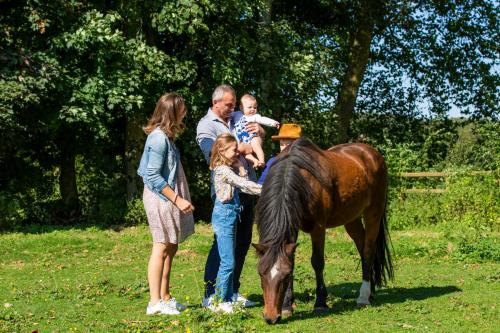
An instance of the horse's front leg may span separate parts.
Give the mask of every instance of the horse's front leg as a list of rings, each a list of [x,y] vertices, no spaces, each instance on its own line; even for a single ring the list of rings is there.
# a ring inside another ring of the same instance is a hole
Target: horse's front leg
[[[325,261],[324,260],[325,231],[325,229],[321,228],[315,228],[311,234],[312,246],[312,252],[311,263],[316,275],[316,300],[314,306],[315,310],[320,310],[329,309],[326,303],[327,295],[327,290],[324,282],[324,278],[323,274]]]
[[[282,307],[282,312],[281,314],[283,318],[289,317],[293,314],[293,310],[295,305],[294,303],[293,284],[294,259],[294,255],[292,258],[291,268],[292,266],[292,272],[290,276],[288,285],[286,290]]]

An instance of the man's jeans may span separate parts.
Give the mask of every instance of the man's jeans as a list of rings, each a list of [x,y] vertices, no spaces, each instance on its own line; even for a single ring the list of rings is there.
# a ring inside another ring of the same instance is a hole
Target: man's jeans
[[[254,198],[250,195],[239,193],[239,197],[242,209],[239,220],[236,215],[234,220],[229,223],[233,223],[236,230],[236,236],[233,232],[232,244],[235,244],[233,255],[233,266],[234,270],[231,275],[230,280],[233,284],[227,288],[231,290],[226,291],[226,295],[232,296],[232,293],[239,292],[240,282],[240,278],[246,255],[250,246],[252,234],[254,207]],[[217,206],[223,204],[215,202],[212,218],[212,224],[214,231],[214,240],[206,262],[204,278],[205,286],[205,298],[215,293],[215,289],[220,287],[215,285],[219,278],[219,268],[221,261],[219,254],[221,248],[219,245],[220,242],[228,243],[228,240],[223,238],[222,234],[216,232],[218,222],[216,217],[221,212]],[[221,250],[225,251],[226,246],[225,243]],[[229,301],[230,299],[222,299]]]

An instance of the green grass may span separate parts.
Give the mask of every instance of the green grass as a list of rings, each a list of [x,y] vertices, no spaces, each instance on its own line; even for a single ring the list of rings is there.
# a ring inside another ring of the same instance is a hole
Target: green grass
[[[261,306],[231,315],[214,315],[200,307],[204,263],[212,237],[210,226],[198,224],[194,235],[181,245],[174,263],[172,293],[190,308],[180,316],[145,316],[148,293],[146,269],[151,243],[148,229],[144,226],[126,228],[118,231],[94,228],[80,229],[33,229],[31,233],[12,233],[0,235],[0,332],[112,332],[159,332],[163,331],[196,332],[381,332],[405,331],[424,332],[499,332],[500,264],[496,261],[476,261],[455,255],[459,246],[446,240],[439,231],[428,230],[392,232],[392,239],[395,250],[396,280],[387,287],[378,291],[372,306],[358,310],[355,302],[361,275],[358,256],[352,243],[341,228],[328,231],[325,279],[328,287],[330,311],[319,314],[313,312],[315,279],[313,271],[309,263],[310,243],[306,234],[300,234],[296,260],[295,287],[298,308],[294,315],[275,326],[268,326],[261,318]],[[254,252],[250,250],[243,274],[242,292],[262,305],[262,297]],[[496,236],[493,244],[498,244]]]

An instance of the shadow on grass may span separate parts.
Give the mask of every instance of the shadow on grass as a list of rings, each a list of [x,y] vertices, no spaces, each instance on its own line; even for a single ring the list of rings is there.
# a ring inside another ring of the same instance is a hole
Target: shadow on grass
[[[247,298],[252,301],[256,303],[255,307],[263,307],[264,305],[264,303],[263,294],[251,294],[247,295]]]
[[[5,234],[13,233],[34,234],[40,234],[51,233],[56,231],[60,231],[79,230],[83,231],[90,228],[96,228],[99,230],[112,230],[116,232],[120,232],[124,229],[131,226],[127,225],[105,224],[103,223],[76,223],[72,225],[45,224],[28,224],[14,227],[4,230],[0,230],[0,235]]]
[[[251,308],[256,308],[261,307],[261,309],[264,305],[263,295],[261,294],[252,294],[246,295],[245,293],[245,297],[250,300],[254,302],[255,302],[255,306]],[[200,298],[199,302],[196,302],[190,305],[189,304],[189,308],[194,309],[202,309],[204,308],[201,303],[201,299]]]
[[[66,231],[75,230],[84,231],[90,228],[94,228],[100,230],[110,230],[118,233],[122,231],[127,228],[143,225],[147,225],[146,223],[130,224],[119,224],[86,222],[84,223],[76,223],[72,225],[44,224],[29,224],[12,227],[4,230],[0,230],[0,235],[8,234],[12,233],[35,234],[40,234],[51,233],[57,231]],[[206,223],[201,220],[196,220],[195,225],[206,225]]]
[[[296,311],[294,315],[281,321],[281,323],[287,323],[293,321],[319,317],[317,318],[328,316],[334,314],[340,314],[359,310],[356,301],[358,291],[360,283],[343,283],[343,284],[327,287],[329,296],[328,301],[329,309],[320,311],[310,310],[312,311]],[[409,300],[417,301],[462,291],[461,289],[455,286],[431,286],[429,287],[403,288],[390,288],[377,290],[371,303],[371,307],[383,306],[385,304],[391,304],[402,303]],[[295,299],[301,303],[314,303],[315,299],[315,290],[311,289],[307,289],[299,293],[295,293]]]

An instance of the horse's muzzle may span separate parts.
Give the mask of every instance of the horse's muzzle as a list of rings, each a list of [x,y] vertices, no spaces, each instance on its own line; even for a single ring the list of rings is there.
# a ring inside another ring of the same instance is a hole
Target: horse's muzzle
[[[281,317],[279,314],[277,317],[273,318],[268,318],[264,316],[263,316],[265,321],[267,322],[265,323],[272,325],[270,324],[275,324],[280,321]]]

